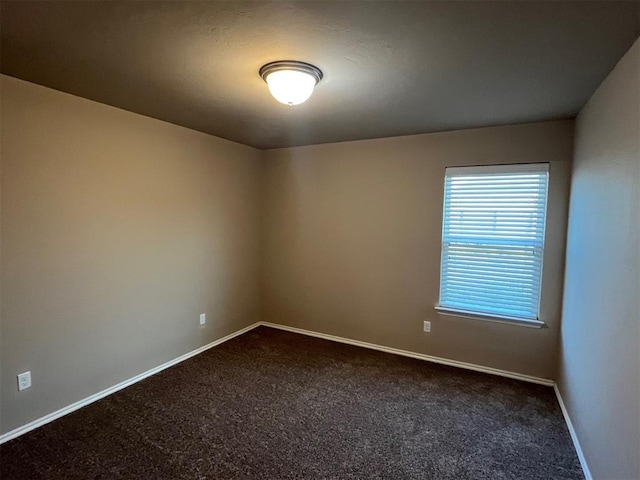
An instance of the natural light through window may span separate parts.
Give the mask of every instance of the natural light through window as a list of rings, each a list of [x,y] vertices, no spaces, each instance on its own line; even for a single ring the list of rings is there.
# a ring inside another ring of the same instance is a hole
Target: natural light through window
[[[548,186],[548,164],[528,164],[446,168],[442,239],[440,298],[437,310],[445,312],[531,323],[540,323],[539,318]]]

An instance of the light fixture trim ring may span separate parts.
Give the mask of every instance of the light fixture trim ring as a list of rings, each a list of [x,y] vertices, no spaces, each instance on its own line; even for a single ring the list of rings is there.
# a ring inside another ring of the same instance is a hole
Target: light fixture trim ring
[[[277,71],[288,70],[303,72],[313,77],[315,80],[316,85],[323,79],[323,73],[319,68],[311,64],[304,62],[292,60],[284,60],[280,61],[276,61],[268,63],[262,66],[259,71],[259,74],[264,81],[267,82],[267,76],[272,73]]]

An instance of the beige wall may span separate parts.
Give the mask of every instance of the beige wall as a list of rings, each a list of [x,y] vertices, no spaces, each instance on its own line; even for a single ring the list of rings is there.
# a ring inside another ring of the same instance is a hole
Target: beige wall
[[[635,479],[640,478],[640,220],[640,41],[637,41],[579,114],[576,125],[576,142],[570,205],[559,387],[582,446],[591,472],[596,479]]]
[[[2,306],[1,311],[1,391],[0,434],[165,362],[259,320],[259,207],[262,172],[261,151],[4,76],[1,80],[1,229]],[[19,393],[16,387],[16,374],[30,369],[34,387]],[[197,315],[205,311],[209,323],[200,328]]]
[[[437,356],[547,378],[555,377],[560,316],[570,164],[572,155],[573,121],[560,121],[283,149],[267,151],[265,197],[266,214],[263,303],[263,320]],[[438,301],[444,168],[448,165],[550,162],[550,191],[541,316],[549,328],[537,329],[437,315],[433,308]],[[422,320],[432,320],[432,334],[422,333]]]

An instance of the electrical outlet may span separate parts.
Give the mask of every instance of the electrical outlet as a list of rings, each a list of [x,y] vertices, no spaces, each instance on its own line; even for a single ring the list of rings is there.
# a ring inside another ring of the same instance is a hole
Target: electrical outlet
[[[206,314],[202,313],[199,317],[199,321],[200,325],[204,325],[206,322]]]
[[[17,376],[18,382],[18,390],[20,391],[28,388],[31,387],[31,373],[32,372],[29,371],[22,373]]]
[[[431,330],[431,322],[429,321],[424,321],[423,324],[423,331],[429,333]]]

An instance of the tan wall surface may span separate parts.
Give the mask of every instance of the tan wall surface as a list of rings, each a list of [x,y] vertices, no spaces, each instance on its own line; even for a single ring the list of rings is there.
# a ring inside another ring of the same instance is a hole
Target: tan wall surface
[[[559,387],[577,433],[591,472],[596,479],[640,479],[640,179],[640,41],[637,41],[599,88],[578,116],[569,219]]]
[[[258,150],[4,76],[1,80],[1,267],[2,275],[0,432],[5,432],[165,362],[259,320],[259,238],[262,161]],[[28,370],[32,371],[33,387],[18,393],[15,375]],[[199,326],[198,313],[207,313],[207,325]]]
[[[555,378],[560,317],[570,165],[572,155],[573,121],[559,121],[273,150],[267,152],[265,196],[266,216],[263,303],[263,320],[403,349],[546,378]],[[437,315],[433,307],[438,302],[444,169],[448,165],[550,162],[550,188],[541,315],[549,328],[537,329]],[[422,333],[422,320],[432,320],[432,334]]]

